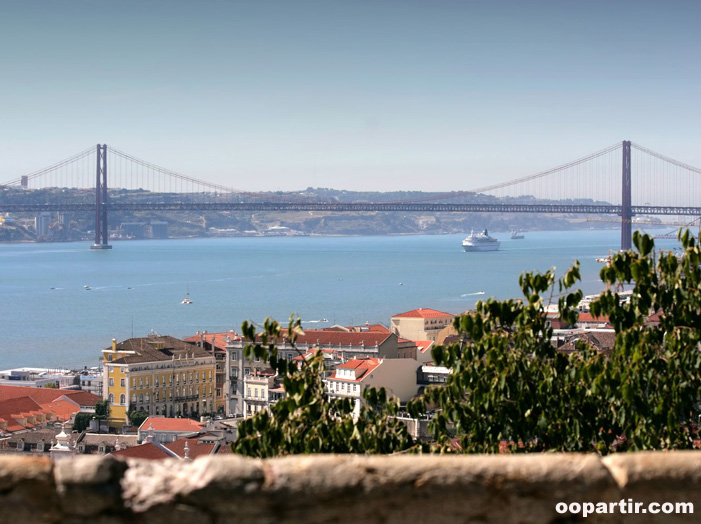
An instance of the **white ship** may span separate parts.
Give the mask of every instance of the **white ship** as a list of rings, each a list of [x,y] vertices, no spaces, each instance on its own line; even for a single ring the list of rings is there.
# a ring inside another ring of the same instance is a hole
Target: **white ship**
[[[495,251],[499,249],[500,243],[496,238],[490,237],[486,229],[481,233],[475,234],[473,230],[467,238],[465,238],[462,243],[463,247],[466,252],[474,252]]]

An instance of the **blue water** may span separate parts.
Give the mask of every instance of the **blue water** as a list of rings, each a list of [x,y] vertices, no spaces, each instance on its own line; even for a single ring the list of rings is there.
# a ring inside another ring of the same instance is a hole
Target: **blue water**
[[[36,244],[0,244],[0,370],[22,366],[75,367],[96,365],[102,349],[109,346],[113,337],[120,341],[132,336],[144,336],[151,330],[177,337],[188,337],[199,331],[238,331],[244,319],[260,322],[268,315],[285,322],[294,311],[309,329],[333,324],[356,325],[367,322],[388,324],[392,315],[423,306],[457,314],[473,307],[478,299],[519,297],[518,275],[527,270],[545,270],[555,265],[559,276],[576,258],[581,261],[584,293],[597,293],[603,288],[597,276],[602,265],[594,260],[618,248],[621,239],[619,231],[527,232],[525,240],[510,240],[508,234],[495,234],[502,242],[500,251],[488,253],[464,253],[460,245],[464,235],[373,237],[291,237],[117,241],[111,251],[92,251],[88,243]],[[676,241],[657,241],[660,247],[676,247]],[[189,290],[193,305],[180,304]]]

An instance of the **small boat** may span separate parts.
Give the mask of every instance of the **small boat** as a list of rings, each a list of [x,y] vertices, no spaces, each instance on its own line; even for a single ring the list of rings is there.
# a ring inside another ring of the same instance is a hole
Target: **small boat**
[[[181,301],[181,304],[185,304],[188,305],[193,303],[194,302],[190,299],[189,292],[189,286],[186,293],[186,297]]]
[[[513,240],[520,239],[524,239],[525,237],[522,230],[512,230],[511,233],[511,239],[515,239]]]
[[[87,290],[91,290],[92,288],[87,285],[84,285],[84,289]]]

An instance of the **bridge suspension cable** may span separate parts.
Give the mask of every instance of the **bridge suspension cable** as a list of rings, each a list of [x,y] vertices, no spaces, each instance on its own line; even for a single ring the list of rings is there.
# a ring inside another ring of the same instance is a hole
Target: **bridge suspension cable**
[[[512,180],[478,188],[468,191],[471,193],[482,193],[496,190],[541,178],[551,174],[566,170],[605,155],[611,152],[621,148],[621,143],[617,143],[607,148],[587,156],[553,168],[538,173]]]
[[[31,180],[76,162],[87,157],[95,154],[95,147],[91,145],[91,147],[73,156],[62,161],[42,169],[26,175],[27,180]],[[24,176],[0,184],[0,186],[7,186],[20,184]]]
[[[184,175],[143,160],[118,150],[110,146],[109,152],[121,158],[140,166],[194,185],[206,187],[211,189],[228,193],[237,193],[241,194],[246,192],[234,188],[208,182]]]

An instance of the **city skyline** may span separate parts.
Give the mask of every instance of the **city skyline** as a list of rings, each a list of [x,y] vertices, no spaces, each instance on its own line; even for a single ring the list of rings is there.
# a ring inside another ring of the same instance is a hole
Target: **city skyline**
[[[249,191],[298,190],[311,186],[370,191],[412,190],[435,191],[465,190],[530,174],[579,158],[623,140],[631,140],[692,165],[701,165],[701,153],[694,147],[700,137],[694,117],[699,108],[696,18],[700,8],[689,2],[616,2],[612,3],[424,1],[343,2],[306,0],[298,2],[136,2],[3,5],[0,20],[5,80],[1,85],[3,128],[0,132],[1,180],[9,180],[47,166],[99,142],[192,177]]]

